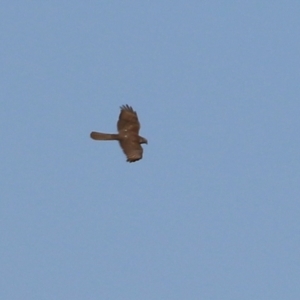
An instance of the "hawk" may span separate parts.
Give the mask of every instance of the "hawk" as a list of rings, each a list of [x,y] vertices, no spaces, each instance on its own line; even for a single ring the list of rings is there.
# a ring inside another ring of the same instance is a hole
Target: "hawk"
[[[143,149],[141,144],[146,144],[149,142],[143,137],[139,136],[140,125],[137,114],[130,105],[124,105],[120,107],[121,110],[117,124],[118,134],[111,134],[96,132],[91,132],[90,137],[95,140],[118,140],[119,144],[127,158],[127,162],[133,162],[137,161],[141,159],[143,154]]]

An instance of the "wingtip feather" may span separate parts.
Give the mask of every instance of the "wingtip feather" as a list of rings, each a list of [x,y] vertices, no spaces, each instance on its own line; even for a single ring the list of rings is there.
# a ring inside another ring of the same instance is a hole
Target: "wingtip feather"
[[[129,111],[134,112],[133,108],[127,104],[125,105],[120,106],[121,111],[122,110],[126,110]]]

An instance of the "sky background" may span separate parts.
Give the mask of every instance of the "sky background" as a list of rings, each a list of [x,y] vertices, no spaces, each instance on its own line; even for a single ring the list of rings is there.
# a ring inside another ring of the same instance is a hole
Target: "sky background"
[[[158,299],[265,300],[300,299],[300,99],[300,1],[95,1],[4,1],[0,3],[0,100],[1,147],[0,232],[0,298],[6,300],[71,300],[94,299],[147,300]],[[121,104],[130,104],[137,111],[142,126],[140,132],[149,142],[144,148],[144,159],[130,165],[116,142],[96,142],[89,138],[90,131],[115,132]]]

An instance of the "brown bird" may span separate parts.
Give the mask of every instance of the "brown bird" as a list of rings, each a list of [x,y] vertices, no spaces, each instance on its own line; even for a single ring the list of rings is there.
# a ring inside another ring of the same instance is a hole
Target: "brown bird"
[[[118,140],[123,151],[127,158],[127,162],[133,162],[137,161],[141,159],[143,154],[143,149],[141,144],[149,142],[143,137],[139,136],[140,125],[137,114],[130,105],[124,105],[120,107],[121,110],[117,124],[118,134],[109,134],[97,132],[91,132],[90,137],[95,140]]]

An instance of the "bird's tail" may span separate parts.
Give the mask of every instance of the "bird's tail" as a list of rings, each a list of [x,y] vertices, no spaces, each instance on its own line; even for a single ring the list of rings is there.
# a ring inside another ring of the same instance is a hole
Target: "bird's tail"
[[[97,132],[91,132],[90,137],[95,140],[119,140],[119,138],[118,134],[109,134]]]

